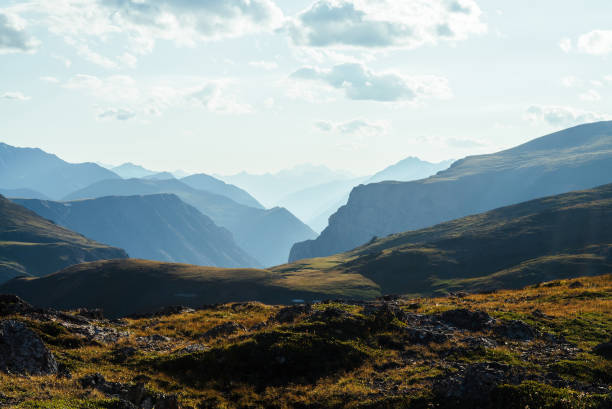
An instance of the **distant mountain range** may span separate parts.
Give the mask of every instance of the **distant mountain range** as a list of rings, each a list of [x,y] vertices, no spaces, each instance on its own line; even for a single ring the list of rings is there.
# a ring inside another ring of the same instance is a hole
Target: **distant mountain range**
[[[70,202],[57,202],[37,200],[14,199],[13,201],[56,223],[95,240],[125,249],[132,257],[161,261],[223,267],[244,267],[257,266],[258,262],[239,247],[234,241],[229,231],[214,224],[212,220],[191,206],[184,203],[177,196],[169,194],[142,196],[116,196]]]
[[[270,207],[278,205],[283,198],[294,193],[308,188],[338,180],[346,180],[355,178],[355,176],[347,172],[332,170],[324,166],[306,165],[301,165],[275,173],[269,173],[258,175],[244,172],[233,175],[225,176],[216,176],[220,179],[244,189],[253,195],[266,206]]]
[[[111,168],[111,170],[122,178],[126,179],[137,178],[144,178],[155,174],[159,172],[157,172],[147,169],[139,165],[134,164],[130,162],[128,162],[121,165]]]
[[[427,178],[441,171],[449,168],[454,161],[455,160],[448,160],[436,163],[427,162],[415,157],[408,157],[395,164],[388,167],[369,178],[367,182],[370,183],[375,183],[385,181],[400,181],[402,182],[413,181]]]
[[[218,225],[226,228],[232,233],[237,244],[255,259],[259,261],[259,265],[267,266],[280,264],[286,262],[292,243],[309,238],[316,238],[316,233],[285,209],[280,208],[268,209],[255,208],[240,204],[227,197],[202,190],[194,189],[181,181],[174,179],[165,180],[123,179],[114,179],[99,182],[73,193],[63,199],[67,201],[113,196],[147,195],[165,193],[175,194],[186,203],[191,205],[210,218]]]
[[[264,270],[248,269],[221,269],[135,260],[121,260],[81,264],[38,279],[15,279],[0,286],[0,293],[16,294],[37,305],[58,308],[101,307],[111,316],[149,311],[163,306],[180,304],[193,306],[230,301],[259,301],[269,303],[289,303],[294,299],[309,301],[328,298],[370,299],[383,294],[407,294],[415,296],[428,296],[462,290],[476,291],[515,288],[550,280],[608,273],[612,268],[612,184],[591,190],[576,192],[536,200],[456,220],[418,231],[402,233],[375,240],[352,251],[324,258],[305,260]],[[134,297],[134,288],[138,288],[138,297]]]
[[[327,226],[329,217],[336,212],[339,208],[347,203],[351,189],[363,183],[375,183],[383,180],[410,181],[426,178],[448,168],[453,161],[449,160],[438,163],[432,163],[413,157],[409,157],[399,162],[390,166],[370,177],[364,177],[338,180],[307,188],[291,194],[280,199],[278,205],[288,209],[316,231],[320,232]]]
[[[455,162],[449,169],[427,179],[411,182],[385,182],[356,187],[351,193],[347,205],[340,208],[331,218],[328,226],[317,239],[294,244],[289,260],[325,256],[349,250],[365,243],[373,237],[422,228],[445,221],[536,198],[601,185],[612,181],[612,122],[600,122],[576,127],[539,138],[518,147],[493,154],[469,157]]]
[[[257,200],[246,191],[233,185],[224,182],[211,176],[204,174],[194,174],[180,179],[182,182],[195,189],[207,191],[213,193],[227,197],[238,203],[243,205],[261,209],[264,208]]]
[[[46,197],[53,199],[59,199],[72,192],[87,186],[100,180],[119,179],[118,175],[94,163],[71,164],[62,160],[56,156],[35,148],[18,148],[0,142],[0,189],[27,189],[41,193]]]
[[[55,224],[39,216],[33,212],[0,196],[0,282],[6,281],[16,276],[21,275],[35,276],[48,274],[71,265],[93,260],[127,258],[128,256],[123,250],[95,242],[87,238]]]

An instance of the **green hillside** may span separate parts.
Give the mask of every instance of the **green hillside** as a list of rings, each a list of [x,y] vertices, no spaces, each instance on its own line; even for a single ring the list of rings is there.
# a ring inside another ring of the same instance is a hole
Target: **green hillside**
[[[18,275],[32,275],[36,276],[48,274],[74,264],[101,259],[127,258],[127,254],[123,250],[98,243],[67,229],[63,228],[0,196],[0,283]]]
[[[277,271],[324,271],[336,273],[350,272],[360,274],[376,283],[383,294],[431,294],[462,289],[481,290],[500,288],[515,288],[545,280],[591,274],[600,274],[612,271],[612,184],[594,189],[549,197],[462,218],[426,229],[393,235],[373,241],[352,251],[331,257],[305,260],[277,268]]]

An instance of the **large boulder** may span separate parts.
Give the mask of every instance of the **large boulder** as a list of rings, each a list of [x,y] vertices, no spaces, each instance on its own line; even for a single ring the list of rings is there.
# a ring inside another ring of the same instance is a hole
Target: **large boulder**
[[[56,374],[58,371],[58,365],[54,357],[44,344],[38,335],[31,330],[22,322],[13,320],[4,320],[0,322],[0,371],[23,375],[39,375]]]

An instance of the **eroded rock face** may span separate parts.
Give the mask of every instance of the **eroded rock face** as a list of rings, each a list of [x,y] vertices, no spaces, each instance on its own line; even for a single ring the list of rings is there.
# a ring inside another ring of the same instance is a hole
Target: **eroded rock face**
[[[54,357],[44,344],[38,335],[31,330],[22,322],[13,320],[4,320],[0,322],[0,371],[23,375],[39,375],[56,374],[58,371],[58,365]]]

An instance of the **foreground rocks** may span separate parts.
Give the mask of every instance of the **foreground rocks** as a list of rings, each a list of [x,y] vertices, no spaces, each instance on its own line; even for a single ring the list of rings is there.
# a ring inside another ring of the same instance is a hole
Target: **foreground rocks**
[[[23,323],[15,320],[4,320],[0,322],[0,371],[16,374],[25,375],[43,375],[56,374],[58,371],[58,365],[54,357],[49,351],[38,336]]]
[[[124,409],[138,408],[147,409],[180,409],[181,407],[176,396],[158,393],[147,390],[144,383],[128,384],[106,381],[102,374],[96,373],[79,379],[80,385],[86,389],[95,389],[110,397],[119,399]]]

